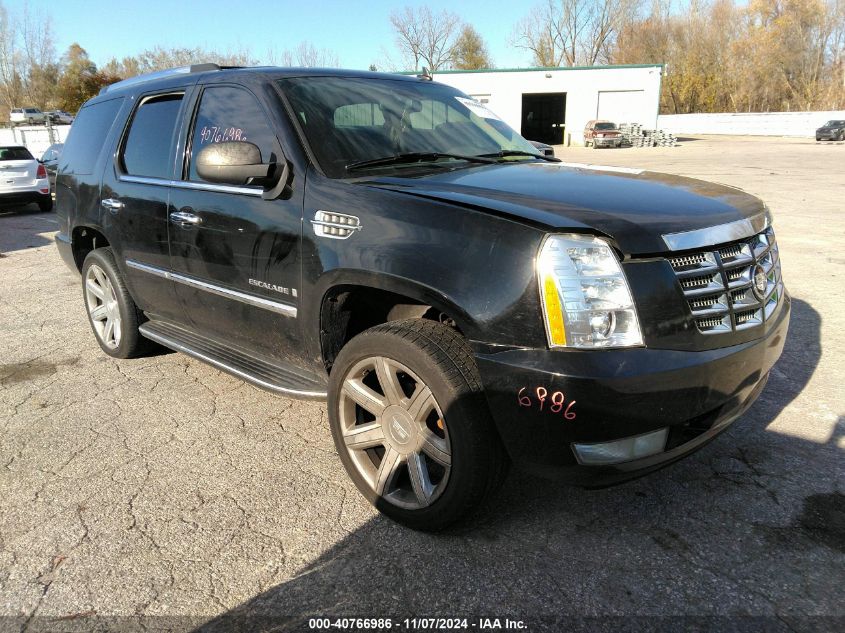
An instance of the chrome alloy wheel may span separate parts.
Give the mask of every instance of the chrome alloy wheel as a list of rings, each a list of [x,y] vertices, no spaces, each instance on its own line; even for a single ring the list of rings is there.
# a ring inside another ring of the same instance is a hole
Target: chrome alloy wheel
[[[122,332],[119,306],[113,285],[101,267],[96,264],[91,264],[87,271],[85,281],[85,296],[86,306],[97,337],[108,347],[114,349],[119,346]]]
[[[359,473],[378,496],[397,506],[408,509],[419,509],[431,505],[443,492],[447,484],[451,467],[451,443],[443,415],[430,389],[407,367],[395,360],[379,356],[367,358],[355,364],[345,377],[338,402],[341,432],[346,450]]]

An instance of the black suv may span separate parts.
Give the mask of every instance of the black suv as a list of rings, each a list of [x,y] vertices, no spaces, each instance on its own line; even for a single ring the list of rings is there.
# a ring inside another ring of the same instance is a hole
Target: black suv
[[[57,184],[60,253],[70,267],[82,273],[84,300],[94,334],[105,353],[121,359],[147,353],[152,342],[183,352],[281,395],[328,400],[329,422],[342,463],[364,496],[390,517],[414,528],[436,530],[468,515],[497,489],[511,460],[535,472],[588,486],[608,485],[658,468],[693,451],[725,429],[757,398],[784,345],[791,302],[783,286],[771,217],[761,200],[732,188],[680,177],[626,169],[564,164],[539,152],[477,101],[429,78],[358,72],[270,68],[232,69],[203,65],[134,78],[108,87],[81,108],[61,156]]]
[[[845,120],[830,120],[821,127],[817,129],[815,133],[816,141],[826,140],[835,141],[841,141],[845,140]]]

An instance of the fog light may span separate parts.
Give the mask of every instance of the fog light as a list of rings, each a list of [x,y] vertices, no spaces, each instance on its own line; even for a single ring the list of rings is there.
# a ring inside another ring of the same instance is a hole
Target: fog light
[[[587,444],[573,444],[573,448],[579,463],[587,465],[606,465],[620,463],[656,454],[663,451],[668,434],[669,428],[664,428],[659,430],[636,436],[610,442]]]
[[[592,333],[597,340],[606,339],[612,333],[614,324],[614,314],[611,312],[592,313],[589,321]]]

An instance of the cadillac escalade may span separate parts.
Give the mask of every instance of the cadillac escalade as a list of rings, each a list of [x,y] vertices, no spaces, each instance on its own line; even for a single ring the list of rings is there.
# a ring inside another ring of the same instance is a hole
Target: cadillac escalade
[[[112,358],[131,358],[165,345],[283,396],[327,400],[329,423],[341,462],[362,494],[386,515],[415,529],[437,530],[468,517],[495,492],[512,462],[535,473],[588,487],[607,485],[649,472],[691,453],[726,429],[759,395],[785,343],[790,309],[770,213],[762,201],[735,188],[649,171],[570,164],[539,152],[483,104],[429,77],[315,69],[223,68],[208,64],[140,76],[109,86],[81,108],[59,160],[56,199],[60,230],[55,241],[66,264],[81,274],[83,302],[97,343]]]

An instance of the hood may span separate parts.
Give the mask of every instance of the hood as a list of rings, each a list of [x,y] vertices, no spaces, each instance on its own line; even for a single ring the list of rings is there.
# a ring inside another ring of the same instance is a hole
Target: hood
[[[735,188],[680,176],[624,168],[537,161],[481,166],[416,177],[384,177],[366,181],[367,185],[487,211],[530,223],[546,230],[594,230],[612,238],[623,252],[630,254],[648,254],[666,251],[663,234],[695,230],[755,217],[766,209],[760,200]]]

